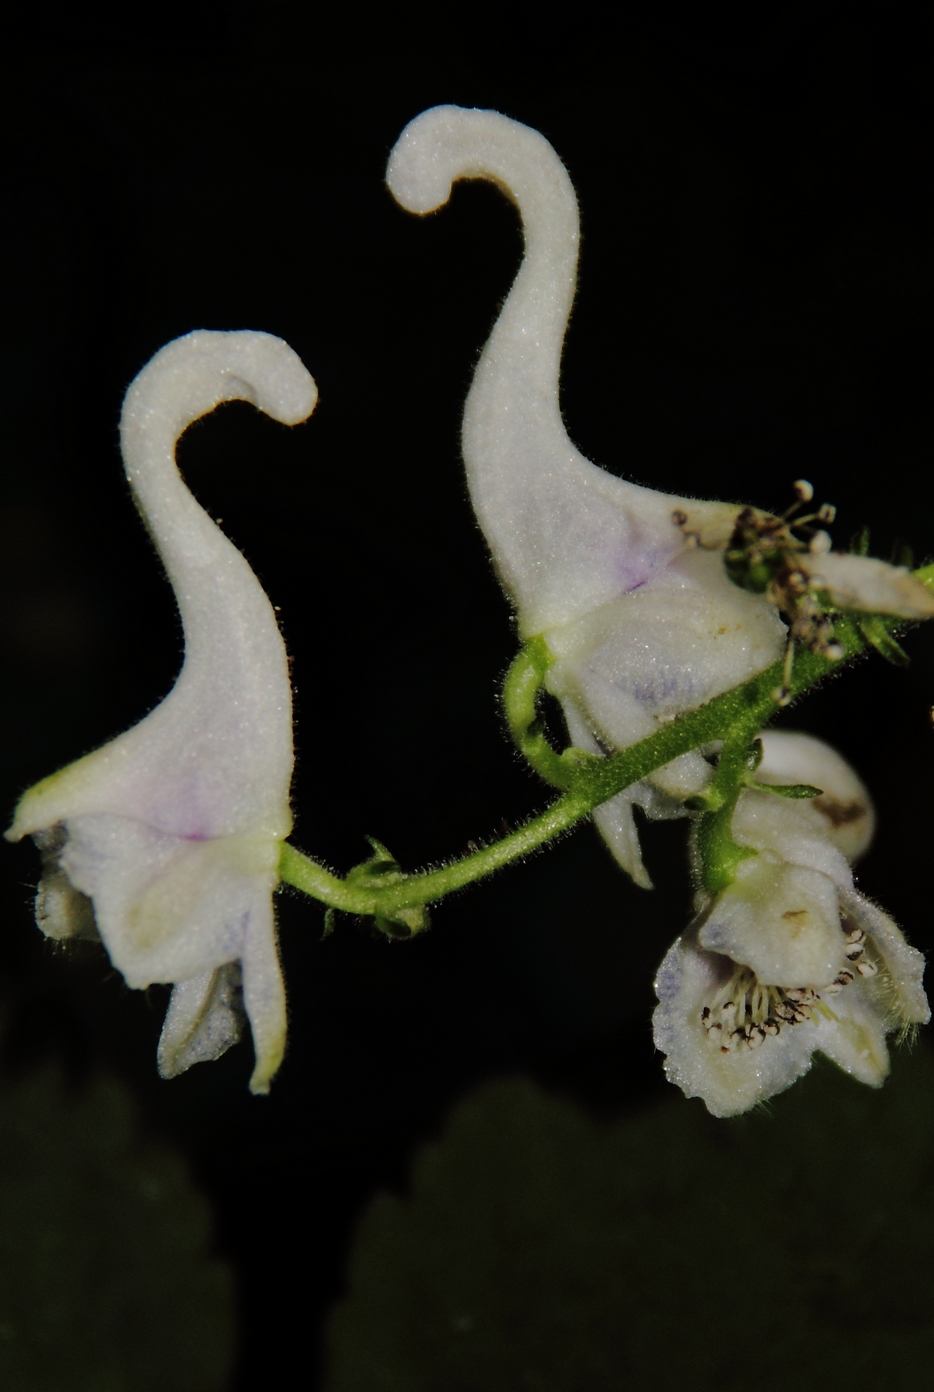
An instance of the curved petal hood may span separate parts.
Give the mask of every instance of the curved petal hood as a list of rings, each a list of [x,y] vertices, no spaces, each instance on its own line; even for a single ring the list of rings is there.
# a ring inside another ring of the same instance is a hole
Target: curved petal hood
[[[575,289],[579,234],[577,202],[568,174],[549,143],[539,133],[495,112],[445,106],[426,111],[407,126],[391,154],[386,179],[397,201],[412,212],[425,213],[447,202],[454,179],[483,178],[496,182],[520,209],[525,240],[524,260],[475,372],[463,415],[463,451],[471,499],[504,587],[516,607],[523,637],[543,634],[556,660],[548,675],[548,687],[562,702],[573,740],[584,748],[622,748],[653,732],[659,723],[736,685],[781,657],[786,631],[774,606],[730,583],[717,548],[727,544],[738,507],[672,496],[622,480],[588,461],[569,440],[559,410],[559,376],[562,347]],[[642,785],[619,799],[597,820],[617,858],[638,883],[648,885],[632,817],[633,800],[653,809],[658,799]],[[710,773],[702,757],[694,754],[652,777],[656,787],[678,799],[700,790]]]
[[[87,918],[80,896],[91,901],[97,928],[114,962],[132,987],[178,981],[159,1054],[163,1072],[171,1074],[233,1041],[237,1016],[236,963],[242,964],[244,1002],[253,1030],[257,1058],[252,1090],[265,1091],[285,1048],[285,999],[276,954],[271,896],[278,879],[279,845],[291,828],[289,791],[293,761],[290,682],[285,651],[274,611],[247,562],[190,495],[175,465],[175,441],[190,423],[227,400],[244,399],[289,425],[308,417],[317,399],[313,380],[285,342],[258,332],[194,332],[164,347],[131,384],[122,413],[121,440],[127,476],[175,591],[185,635],[185,663],[171,694],[139,724],[107,745],[39,783],[21,798],[8,839],[34,834],[46,850],[47,870],[38,905],[41,926],[53,937],[71,936]]]
[[[420,215],[445,205],[456,179],[493,180],[519,207],[525,239],[524,261],[477,367],[463,416],[463,450],[472,501],[504,586],[517,607],[523,635],[531,636],[567,623],[640,586],[686,548],[684,533],[672,513],[681,507],[703,535],[728,537],[736,507],[678,499],[622,480],[589,462],[568,439],[560,414],[558,389],[561,351],[576,285],[579,227],[576,195],[564,166],[543,135],[496,112],[441,105],[423,113],[408,124],[391,153],[386,181],[399,204]]]

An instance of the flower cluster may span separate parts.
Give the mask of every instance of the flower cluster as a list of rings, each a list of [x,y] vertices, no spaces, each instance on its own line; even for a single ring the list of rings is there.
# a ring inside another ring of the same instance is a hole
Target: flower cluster
[[[889,1070],[885,1036],[928,1021],[931,1015],[922,986],[923,956],[908,944],[891,918],[854,888],[851,864],[867,847],[873,831],[873,813],[867,791],[840,755],[818,740],[798,733],[764,732],[756,786],[742,790],[731,821],[734,840],[752,854],[738,865],[734,880],[718,893],[698,891],[695,919],[666,955],[656,979],[655,1043],[666,1056],[666,1074],[690,1096],[700,1096],[716,1116],[738,1113],[790,1085],[809,1068],[813,1052],[820,1051],[864,1084],[880,1085]],[[811,800],[790,799],[768,791],[767,787],[810,783],[822,791]]]
[[[559,407],[559,360],[575,287],[579,231],[575,193],[560,159],[540,134],[496,113],[439,106],[410,123],[392,153],[386,178],[396,199],[412,212],[425,213],[446,202],[456,178],[491,178],[512,197],[521,212],[525,241],[523,264],[479,362],[465,408],[462,445],[473,506],[525,638],[542,635],[553,659],[546,686],[561,701],[572,743],[592,755],[623,749],[786,657],[786,675],[796,639],[832,658],[840,655],[822,606],[920,619],[934,614],[934,595],[905,569],[862,556],[834,554],[822,527],[802,544],[793,525],[750,508],[672,497],[614,477],[585,459],[566,435]],[[920,954],[908,947],[894,922],[854,889],[848,861],[862,849],[872,822],[868,796],[840,757],[808,737],[768,734],[759,777],[764,783],[794,774],[824,790],[813,802],[794,802],[752,787],[741,792],[733,819],[734,841],[748,852],[725,891],[702,895],[696,922],[668,954],[659,973],[655,1031],[670,1077],[720,1115],[738,1111],[789,1085],[819,1048],[861,1080],[877,1084],[887,1069],[885,1033],[928,1019]],[[697,749],[668,763],[598,808],[594,819],[617,859],[639,885],[649,887],[633,817],[634,803],[652,817],[680,816],[715,777],[708,751]],[[801,481],[798,499],[809,500],[811,486]],[[822,509],[813,520],[830,521],[833,510]]]
[[[371,914],[394,931],[423,925],[428,899],[405,899],[408,879],[384,851],[342,881],[282,843],[290,831],[291,697],[286,656],[273,609],[248,564],[194,500],[175,468],[174,444],[188,425],[223,401],[244,398],[284,423],[303,421],[315,405],[316,385],[289,346],[267,334],[195,332],[164,347],[129,388],[120,428],[129,481],[175,590],[185,634],[185,664],[170,695],[134,728],[25,793],[7,837],[34,836],[45,861],[36,907],[39,924],[51,938],[99,937],[129,985],[174,984],[159,1047],[159,1069],[167,1078],[225,1051],[249,1019],[255,1047],[254,1092],[266,1092],[284,1054],[287,1014],[271,903],[281,870],[334,908]],[[787,702],[796,643],[832,662],[843,655],[832,615],[855,612],[869,642],[895,647],[882,616],[923,619],[934,615],[934,594],[905,568],[831,551],[828,507],[793,521],[747,507],[671,496],[615,477],[583,458],[566,435],[559,408],[560,355],[574,291],[579,233],[576,197],[565,169],[543,136],[494,112],[448,107],[426,111],[406,128],[391,155],[386,181],[402,206],[423,214],[445,203],[457,178],[490,178],[518,204],[525,236],[524,261],[479,362],[465,408],[462,444],[472,503],[524,638],[547,655],[545,684],[562,705],[573,746],[593,757],[627,749],[786,659],[776,704]],[[661,964],[654,1034],[670,1078],[720,1116],[740,1111],[792,1083],[819,1049],[864,1083],[879,1084],[887,1071],[886,1035],[928,1020],[921,959],[889,917],[854,888],[851,866],[871,837],[873,814],[866,791],[839,755],[808,736],[765,733],[755,779],[738,765],[735,786],[723,792],[734,765],[714,747],[669,746],[649,774],[595,808],[595,821],[618,861],[639,885],[649,887],[632,813],[637,804],[652,818],[696,812],[697,915]],[[711,817],[727,832],[729,855],[712,878],[704,865]],[[575,818],[612,790],[602,783]],[[403,895],[384,915],[380,891]],[[561,769],[596,765],[577,754]],[[798,481],[799,503],[810,499],[810,484]]]

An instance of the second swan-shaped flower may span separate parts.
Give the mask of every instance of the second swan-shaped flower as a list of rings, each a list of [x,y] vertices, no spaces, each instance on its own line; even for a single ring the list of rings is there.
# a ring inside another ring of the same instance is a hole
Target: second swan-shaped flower
[[[526,246],[521,267],[479,361],[464,411],[463,450],[472,503],[525,639],[543,635],[554,659],[546,683],[561,701],[573,744],[591,753],[624,748],[651,734],[664,722],[747,680],[781,658],[788,632],[774,603],[731,582],[722,558],[741,511],[737,505],[679,498],[627,482],[594,465],[576,449],[564,429],[559,406],[560,357],[576,283],[579,225],[576,195],[559,157],[541,134],[497,112],[442,106],[424,112],[406,127],[390,156],[386,181],[399,204],[421,215],[445,205],[457,179],[488,179],[504,190],[520,210]],[[648,886],[633,818],[634,802],[653,816],[678,815],[680,801],[702,789],[712,772],[699,750],[682,756],[599,808],[594,819],[621,864],[639,884]],[[868,558],[820,555],[821,581],[841,605],[910,617],[934,614],[934,597],[906,571]]]

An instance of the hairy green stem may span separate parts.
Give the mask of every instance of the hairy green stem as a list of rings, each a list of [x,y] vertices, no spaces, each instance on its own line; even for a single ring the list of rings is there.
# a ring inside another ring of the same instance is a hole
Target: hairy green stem
[[[784,665],[778,663],[739,686],[664,725],[637,744],[603,758],[572,748],[559,753],[547,741],[537,704],[552,657],[542,636],[524,645],[511,666],[504,685],[503,700],[510,731],[524,757],[546,782],[563,791],[561,796],[543,812],[497,842],[440,867],[411,874],[394,873],[382,876],[368,872],[374,861],[353,870],[344,881],[288,843],[282,844],[280,879],[336,910],[398,922],[398,915],[433,902],[524,857],[574,825],[600,805],[680,755],[719,740],[724,745],[715,777],[703,796],[704,817],[698,840],[706,846],[710,889],[729,878],[743,852],[731,839],[732,814],[739,788],[746,777],[751,741],[776,712]],[[868,646],[859,621],[841,613],[834,619],[834,638],[843,647],[843,657],[834,661],[811,651],[797,652],[789,686],[793,699],[838,670]],[[933,563],[913,573],[934,591]],[[906,621],[879,617],[888,634],[905,626]]]
[[[782,682],[782,663],[777,663],[745,683],[664,725],[637,744],[604,758],[568,750],[561,756],[547,742],[537,718],[536,701],[550,657],[542,639],[534,639],[519,654],[506,679],[505,698],[510,725],[523,752],[545,780],[565,789],[563,795],[542,813],[497,842],[440,867],[400,877],[387,884],[347,883],[285,842],[280,863],[281,879],[333,908],[355,914],[391,917],[402,910],[429,904],[525,856],[574,825],[607,800],[680,755],[719,739],[743,750],[776,711],[776,693]],[[835,624],[835,636],[844,648],[845,658],[835,661],[810,652],[798,653],[792,674],[791,695],[798,696],[866,647],[853,621],[842,615]],[[934,584],[934,566],[919,574],[927,583]],[[731,761],[721,781],[733,773]]]

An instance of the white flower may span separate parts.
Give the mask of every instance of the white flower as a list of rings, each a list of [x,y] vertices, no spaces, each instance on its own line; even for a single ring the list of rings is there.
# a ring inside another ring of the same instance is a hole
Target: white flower
[[[723,1116],[741,1112],[790,1085],[809,1068],[813,1053],[819,1050],[860,1081],[878,1087],[889,1071],[885,1034],[928,1021],[931,1013],[922,987],[923,955],[909,946],[891,918],[854,888],[849,863],[866,849],[874,827],[869,794],[843,759],[822,742],[801,734],[768,731],[762,736],[764,756],[756,777],[763,783],[809,783],[824,790],[819,798],[798,801],[748,788],[741,795],[731,824],[735,842],[757,853],[739,864],[734,882],[718,895],[699,894],[697,918],[664,958],[656,981],[655,1044],[666,1056],[666,1074],[690,1096],[700,1096],[713,1114]]]
[[[301,422],[314,408],[317,388],[287,344],[261,332],[194,332],[164,347],[132,383],[121,419],[121,442],[128,478],[174,588],[185,634],[185,662],[171,694],[139,724],[107,745],[39,783],[21,798],[8,839],[32,834],[43,850],[46,867],[37,902],[38,923],[54,939],[97,932],[130,987],[176,982],[159,1045],[160,1072],[171,1077],[197,1061],[219,1057],[240,1032],[240,985],[254,1040],[253,1092],[266,1092],[284,1053],[286,1018],[272,907],[282,840],[291,828],[289,789],[293,762],[290,685],[285,650],[272,607],[246,561],[195,501],[177,473],[174,443],[189,424],[224,401],[244,398],[283,423]]]
[[[388,187],[402,206],[421,215],[444,205],[457,178],[494,180],[518,204],[525,234],[524,261],[477,367],[463,418],[463,449],[471,498],[504,587],[517,609],[523,637],[543,635],[556,661],[548,675],[548,687],[562,702],[572,742],[590,752],[624,748],[654,732],[659,724],[737,685],[781,658],[787,631],[770,599],[739,588],[725,574],[722,551],[734,531],[738,507],[675,497],[629,483],[591,464],[570,442],[561,419],[558,388],[561,350],[575,287],[579,233],[576,197],[566,170],[541,134],[497,113],[446,106],[428,110],[408,125],[390,155]],[[679,800],[700,790],[710,778],[710,767],[696,750],[679,758],[597,810],[596,821],[619,861],[638,883],[648,886],[632,815],[634,801],[654,816],[679,815]],[[883,563],[820,555],[812,566],[859,607],[901,614],[934,613],[934,598],[904,570],[895,583]],[[861,602],[861,584],[872,602]]]

